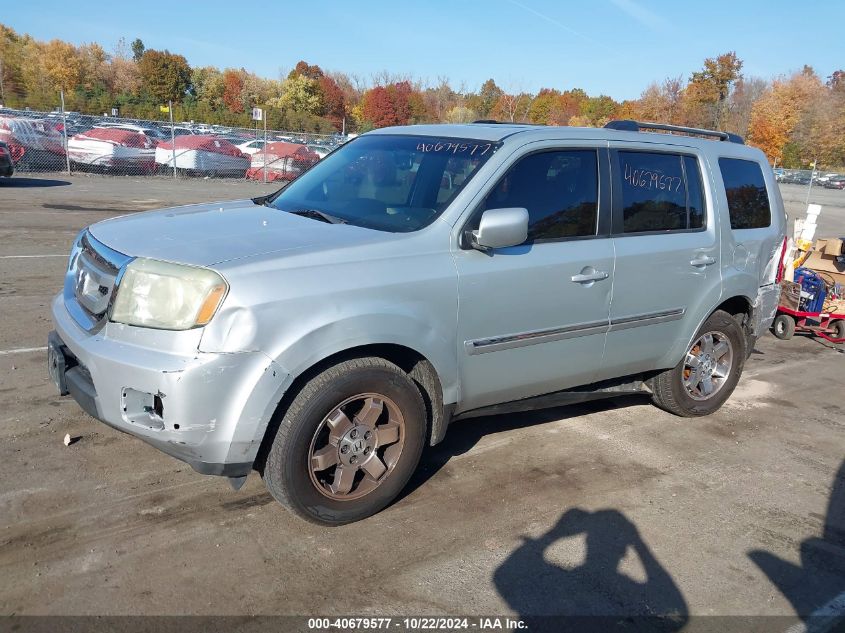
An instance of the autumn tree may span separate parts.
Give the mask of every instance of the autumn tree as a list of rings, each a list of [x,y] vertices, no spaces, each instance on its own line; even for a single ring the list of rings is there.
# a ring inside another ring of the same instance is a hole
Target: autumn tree
[[[137,38],[131,42],[131,48],[133,59],[136,63],[140,62],[144,54],[146,49],[144,44],[140,38]]]
[[[538,93],[532,102],[528,112],[528,120],[532,123],[545,125],[549,124],[553,112],[558,106],[561,93],[555,89],[543,88]]]
[[[479,104],[477,107],[477,111],[482,118],[489,116],[493,108],[502,96],[504,92],[495,82],[492,78],[485,81],[482,85],[479,91]]]
[[[366,92],[362,99],[360,113],[363,127],[372,127],[376,128],[397,125],[404,125],[408,123],[412,114],[410,99],[413,90],[409,82],[404,81],[384,86],[376,86]]]
[[[453,107],[445,113],[444,120],[448,123],[471,123],[472,121],[477,119],[477,114],[471,109],[465,106],[458,105]]]
[[[812,71],[805,68],[804,72],[797,73],[787,79],[775,81],[770,89],[755,103],[750,116],[748,141],[764,151],[771,161],[778,160],[783,164],[786,145],[794,140],[792,136],[809,106],[823,95],[824,87],[818,77]],[[812,149],[809,156],[802,157],[808,162],[813,159]],[[794,164],[789,166],[798,167]]]
[[[531,95],[524,93],[515,94],[503,93],[496,102],[489,114],[493,119],[511,122],[524,122],[527,120],[533,99]]]
[[[827,85],[833,93],[845,93],[845,70],[836,70],[828,78]]]
[[[333,78],[325,75],[318,78],[318,87],[322,97],[323,114],[339,131],[342,127],[346,115],[346,101],[344,93]]]
[[[304,61],[299,61],[294,68],[288,75],[288,79],[291,79],[300,76],[315,80],[319,80],[324,74],[319,65],[310,65]]]
[[[681,77],[669,78],[660,83],[655,82],[649,85],[636,102],[632,103],[629,112],[622,118],[633,118],[639,120],[675,124],[683,124],[681,109],[681,99],[683,88],[683,81]]]
[[[580,114],[592,127],[601,127],[613,117],[618,105],[611,97],[602,94],[601,96],[588,98],[581,103]]]
[[[9,103],[9,97],[22,90],[21,69],[23,46],[22,38],[12,29],[0,24],[0,102]]]
[[[763,95],[769,87],[768,81],[758,78],[752,78],[739,77],[731,93],[727,106],[724,124],[726,130],[737,134],[743,137],[747,136],[751,117],[751,113],[754,105]]]
[[[223,91],[222,100],[227,109],[231,112],[236,113],[240,113],[244,111],[244,105],[241,94],[243,89],[244,83],[241,72],[231,69],[227,69],[223,74]]]
[[[684,91],[684,99],[687,123],[701,127],[722,129],[726,105],[732,87],[739,78],[743,62],[737,57],[736,52],[729,52],[714,58],[705,58],[703,70],[692,73],[689,83]]]
[[[79,84],[82,76],[82,62],[75,46],[54,38],[44,47],[42,62],[44,71],[53,88],[57,91],[62,90],[69,94]]]
[[[185,58],[180,55],[172,54],[168,51],[158,51],[148,48],[143,54],[138,65],[143,88],[152,97],[160,102],[171,100],[175,102],[181,102],[190,86],[191,70]]]
[[[307,114],[312,116],[321,114],[323,110],[323,100],[318,81],[303,74],[295,74],[284,81],[282,85],[282,96],[274,103],[277,107]]]

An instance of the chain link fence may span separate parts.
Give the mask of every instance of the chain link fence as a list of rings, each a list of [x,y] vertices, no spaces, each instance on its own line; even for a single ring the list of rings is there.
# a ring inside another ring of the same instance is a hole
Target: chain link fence
[[[346,141],[347,137],[340,134],[331,135],[258,128],[241,128],[192,122],[178,123],[103,116],[84,115],[74,112],[44,112],[0,108],[0,142],[5,143],[16,173],[57,172],[180,178],[245,178],[263,181],[291,180]]]

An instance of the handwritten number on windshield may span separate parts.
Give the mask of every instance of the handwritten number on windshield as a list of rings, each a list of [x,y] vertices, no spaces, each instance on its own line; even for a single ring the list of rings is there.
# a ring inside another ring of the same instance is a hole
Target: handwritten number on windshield
[[[467,154],[471,156],[483,156],[493,148],[493,143],[487,143],[483,144],[460,142],[434,142],[430,143],[420,142],[416,148],[417,151],[427,153],[438,153]]]

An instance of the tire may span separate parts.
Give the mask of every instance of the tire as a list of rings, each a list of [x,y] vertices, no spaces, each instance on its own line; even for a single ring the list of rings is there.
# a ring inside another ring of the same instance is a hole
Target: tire
[[[773,335],[782,340],[788,340],[793,337],[795,330],[795,320],[790,315],[781,313],[776,315],[771,327]]]
[[[838,319],[829,324],[832,331],[830,337],[836,339],[841,339],[845,338],[845,320]]]
[[[652,402],[660,408],[681,417],[697,417],[711,414],[720,408],[733,392],[740,377],[747,355],[747,340],[741,325],[729,314],[723,311],[715,311],[703,324],[693,339],[693,343],[682,359],[674,368],[663,371],[651,380]],[[700,369],[692,369],[693,360]]]
[[[361,520],[380,511],[396,498],[410,478],[420,459],[426,438],[426,410],[421,394],[412,379],[395,364],[379,357],[365,357],[342,362],[323,371],[308,381],[294,397],[285,411],[267,456],[263,474],[266,487],[275,499],[301,517],[311,522],[324,525],[339,525]]]

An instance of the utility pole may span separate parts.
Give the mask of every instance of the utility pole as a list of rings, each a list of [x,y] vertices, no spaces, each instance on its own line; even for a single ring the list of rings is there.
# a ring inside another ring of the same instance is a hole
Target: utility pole
[[[812,163],[812,167],[808,189],[805,204],[809,205],[810,195],[816,170],[817,159],[814,159],[814,162]]]
[[[168,107],[171,132],[172,158],[172,166],[173,178],[177,179],[176,159],[175,136],[172,100],[168,100]]]
[[[66,161],[66,168],[69,175],[71,174],[71,169],[68,151],[67,125],[65,109],[65,105],[63,89],[60,90],[61,108],[61,112],[63,124],[63,138]]]
[[[265,107],[262,112],[262,116],[264,124],[264,135],[263,154],[264,152],[263,161],[263,181],[266,185],[267,179],[267,108]]]

